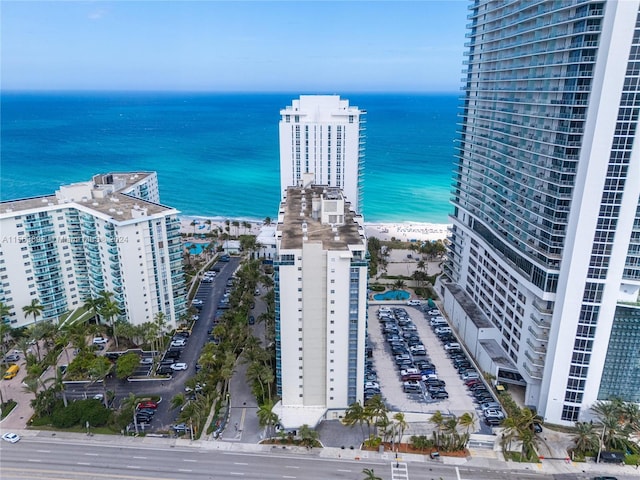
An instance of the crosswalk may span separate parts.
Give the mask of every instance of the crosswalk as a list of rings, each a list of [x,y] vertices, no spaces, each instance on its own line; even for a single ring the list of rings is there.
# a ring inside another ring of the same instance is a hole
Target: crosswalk
[[[408,469],[407,463],[401,462],[395,462],[395,461],[391,463],[391,476],[392,480],[409,480]]]

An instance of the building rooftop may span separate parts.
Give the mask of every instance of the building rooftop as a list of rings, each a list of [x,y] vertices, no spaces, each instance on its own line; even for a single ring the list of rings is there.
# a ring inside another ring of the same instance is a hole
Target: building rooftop
[[[144,200],[123,193],[153,173],[149,172],[135,172],[133,173],[125,173],[97,175],[90,181],[61,186],[55,194],[0,202],[0,217],[14,216],[20,212],[28,212],[58,205],[69,205],[75,204],[79,207],[92,210],[117,222],[123,222],[148,216],[165,213],[170,210],[178,211],[173,208]]]
[[[517,366],[512,362],[510,358],[506,356],[503,350],[497,342],[493,339],[486,339],[478,341],[480,344],[489,355],[494,363],[499,367],[500,367],[517,371]]]
[[[339,189],[331,188],[324,186],[312,185],[304,188],[298,187],[288,187],[286,196],[280,207],[277,235],[281,241],[281,249],[301,249],[304,242],[321,242],[324,250],[349,250],[349,245],[356,245],[365,243],[365,232],[363,218],[350,209],[350,204],[343,196]]]
[[[493,324],[486,316],[464,292],[461,287],[453,283],[446,283],[446,286],[457,301],[462,307],[467,316],[474,324],[478,329],[485,328],[494,328]]]

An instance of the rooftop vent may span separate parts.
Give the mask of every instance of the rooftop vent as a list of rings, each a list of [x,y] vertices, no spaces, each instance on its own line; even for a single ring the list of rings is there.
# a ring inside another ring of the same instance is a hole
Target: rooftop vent
[[[92,202],[93,207],[94,206],[98,206],[100,204],[97,202]]]

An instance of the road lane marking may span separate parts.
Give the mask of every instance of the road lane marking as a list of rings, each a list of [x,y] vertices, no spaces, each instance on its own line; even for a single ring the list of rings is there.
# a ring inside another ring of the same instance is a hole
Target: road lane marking
[[[99,454],[97,453],[85,453],[86,456],[99,456]]]
[[[178,471],[183,472],[191,472],[194,470],[188,469],[178,469]]]
[[[51,453],[51,450],[36,450],[36,452],[43,453]]]
[[[292,476],[288,476],[284,475],[282,478],[292,479],[296,479],[298,477]]]
[[[197,462],[197,460],[193,459],[183,459],[184,462]]]
[[[39,459],[27,459],[27,461],[32,462],[38,463],[42,461]]]
[[[140,469],[142,467],[138,466],[135,466],[127,465],[126,468],[136,469]]]
[[[87,462],[77,462],[77,465],[83,465],[88,466],[92,464],[88,462]]]
[[[344,469],[339,469],[336,471],[350,473],[351,471],[352,470]]]
[[[234,465],[240,465],[244,466],[248,465],[248,463],[242,462],[234,462]]]
[[[301,467],[297,466],[287,465],[286,468],[298,469]]]
[[[134,456],[131,458],[138,459],[147,459],[147,457],[143,456]]]
[[[242,472],[229,472],[230,475],[236,475],[243,476],[246,474]]]

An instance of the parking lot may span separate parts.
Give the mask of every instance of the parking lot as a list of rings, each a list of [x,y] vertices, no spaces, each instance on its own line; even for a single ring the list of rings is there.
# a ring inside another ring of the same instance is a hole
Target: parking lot
[[[431,326],[429,319],[440,316],[438,311],[423,311],[421,306],[385,303],[384,305],[371,305],[369,311],[369,341],[372,348],[372,367],[376,374],[381,394],[389,408],[396,411],[431,414],[438,410],[444,413],[459,416],[466,412],[474,412],[479,419],[481,430],[486,433],[490,432],[489,427],[484,423],[482,410],[473,393],[464,382],[445,348],[445,344],[440,340]],[[429,375],[433,370],[418,369],[421,373],[422,380],[414,380],[408,385],[403,382],[400,374],[401,368],[395,363],[405,361],[406,368],[426,366],[428,362],[435,366],[435,376],[429,381]],[[472,363],[469,359],[468,374],[471,378],[475,375]],[[457,359],[458,365],[468,361],[460,352]],[[396,355],[403,355],[402,344],[408,352],[403,354],[410,359],[404,360]],[[455,349],[454,343],[457,339],[449,337],[449,344]],[[421,349],[417,342],[423,345],[427,355],[422,354]],[[379,308],[383,308],[383,320],[379,318]],[[444,336],[447,332],[445,324],[445,329],[439,330]],[[411,339],[414,346],[410,346],[406,339]],[[439,380],[443,381],[444,385],[436,386]],[[428,386],[431,381],[432,387],[429,392]],[[396,313],[403,320],[398,321]],[[483,380],[478,381],[484,386]],[[405,319],[408,315],[410,322]]]

